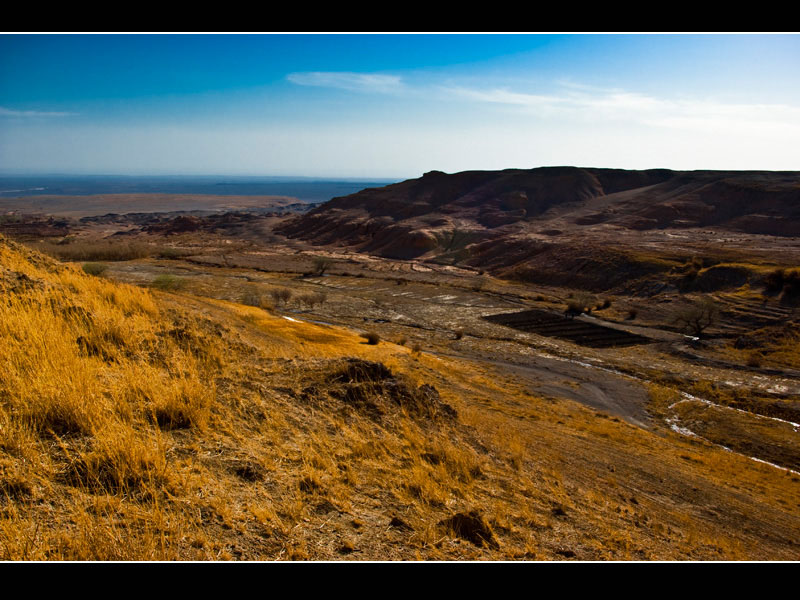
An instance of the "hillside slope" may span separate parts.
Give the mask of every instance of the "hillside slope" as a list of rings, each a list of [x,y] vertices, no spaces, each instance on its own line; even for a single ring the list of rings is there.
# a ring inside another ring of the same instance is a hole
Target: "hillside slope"
[[[302,321],[254,306],[114,284],[0,237],[0,555],[4,560],[339,559],[794,559],[800,534],[799,477],[666,430],[647,431],[567,401],[534,397],[488,365],[478,366],[388,343],[368,344],[356,332]],[[655,390],[661,401],[670,401],[670,390]]]

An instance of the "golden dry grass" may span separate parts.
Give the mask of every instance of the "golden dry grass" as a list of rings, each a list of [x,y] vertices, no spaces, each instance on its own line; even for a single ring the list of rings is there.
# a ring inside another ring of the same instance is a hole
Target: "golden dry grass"
[[[77,265],[61,265],[0,237],[0,557],[7,560],[444,559],[590,559],[791,558],[791,539],[798,531],[797,480],[736,455],[662,431],[644,431],[571,403],[538,398],[489,368],[434,356],[385,341],[372,346],[355,332],[287,318],[260,307],[120,285],[83,273]],[[332,375],[353,359],[379,374],[364,382],[338,380]],[[439,402],[457,410],[453,417]]]

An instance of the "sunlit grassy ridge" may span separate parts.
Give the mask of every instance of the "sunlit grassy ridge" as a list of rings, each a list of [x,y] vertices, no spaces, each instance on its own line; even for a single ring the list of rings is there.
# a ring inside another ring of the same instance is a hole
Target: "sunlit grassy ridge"
[[[372,346],[354,331],[305,322],[254,306],[122,285],[83,272],[79,265],[63,265],[0,237],[0,559],[152,560],[185,559],[473,559],[790,558],[798,530],[797,477],[668,432],[647,432],[568,402],[539,398],[488,367],[448,359],[382,341]],[[708,506],[723,508],[715,517],[707,517]]]

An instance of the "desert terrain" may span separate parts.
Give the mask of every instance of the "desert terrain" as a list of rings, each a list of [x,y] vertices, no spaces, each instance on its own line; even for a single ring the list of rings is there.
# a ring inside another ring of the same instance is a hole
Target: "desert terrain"
[[[138,195],[90,197],[0,200],[0,284],[2,288],[0,343],[0,557],[15,560],[798,560],[800,544],[800,173],[630,171],[566,168],[439,173],[314,204],[287,197]]]

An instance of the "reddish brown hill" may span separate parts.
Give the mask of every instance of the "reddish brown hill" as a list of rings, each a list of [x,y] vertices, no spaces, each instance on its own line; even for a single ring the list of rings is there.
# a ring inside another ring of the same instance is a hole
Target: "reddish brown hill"
[[[679,172],[662,169],[639,171],[568,167],[548,167],[527,170],[473,171],[451,174],[433,171],[415,179],[338,198],[285,223],[279,231],[285,235],[321,245],[347,246],[356,250],[391,258],[420,258],[458,261],[499,272],[523,266],[532,274],[572,257],[590,256],[598,247],[587,239],[604,235],[603,245],[613,245],[616,238],[636,236],[637,231],[710,227],[732,231],[779,236],[800,236],[800,172],[712,171]],[[564,264],[561,272],[593,276],[593,261]]]

